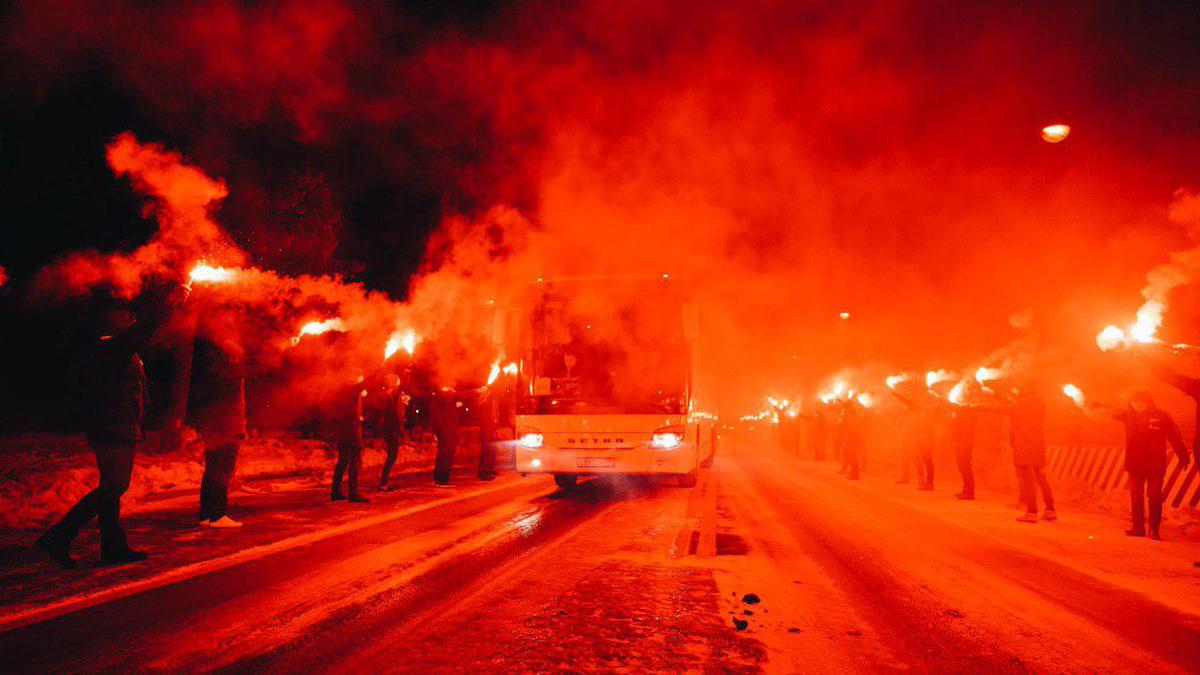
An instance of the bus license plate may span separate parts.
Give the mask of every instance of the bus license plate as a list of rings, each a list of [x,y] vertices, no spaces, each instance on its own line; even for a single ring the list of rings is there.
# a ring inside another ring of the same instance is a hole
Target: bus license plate
[[[594,468],[610,468],[615,467],[615,458],[577,458],[577,467]]]

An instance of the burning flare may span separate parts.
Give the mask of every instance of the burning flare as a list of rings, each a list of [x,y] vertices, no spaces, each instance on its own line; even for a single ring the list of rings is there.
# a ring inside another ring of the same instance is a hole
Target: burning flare
[[[1073,400],[1076,405],[1082,408],[1085,404],[1084,394],[1080,388],[1073,384],[1067,384],[1063,386],[1062,390],[1065,395]]]
[[[1059,123],[1045,126],[1041,132],[1042,139],[1048,143],[1052,144],[1061,142],[1067,138],[1072,128],[1068,125]]]
[[[304,324],[301,328],[297,336],[292,338],[292,345],[298,344],[304,335],[320,335],[330,331],[341,332],[346,332],[347,329],[344,322],[341,318],[336,317],[322,321],[315,321]]]
[[[189,275],[189,285],[196,282],[217,283],[223,283],[231,281],[235,275],[235,270],[231,269],[209,266],[205,264],[197,264],[192,270]]]
[[[926,374],[925,381],[927,388],[931,388],[940,383],[954,379],[954,375],[948,371],[944,370],[938,370],[936,371],[928,371]]]
[[[963,405],[967,380],[964,379],[959,381],[950,391],[947,398],[951,403],[957,406]]]
[[[871,408],[874,404],[874,398],[870,394],[866,392],[862,392],[857,395],[856,399],[860,405],[866,408]]]
[[[886,383],[889,388],[890,389],[894,390],[898,385],[911,379],[910,374],[897,374],[886,377]]]
[[[1104,328],[1096,337],[1097,346],[1103,351],[1109,351],[1120,348],[1127,344],[1126,337],[1124,331],[1114,325],[1109,325]]]
[[[515,362],[511,362],[503,367],[502,372],[507,375],[514,376],[518,374],[518,364]]]
[[[998,380],[1004,377],[1006,373],[1003,369],[997,368],[979,367],[975,373],[975,380],[981,384],[992,381]]]
[[[384,359],[386,360],[402,349],[410,356],[414,354],[416,343],[417,345],[417,337],[414,331],[409,330],[403,333],[397,332],[392,334],[386,343]]]

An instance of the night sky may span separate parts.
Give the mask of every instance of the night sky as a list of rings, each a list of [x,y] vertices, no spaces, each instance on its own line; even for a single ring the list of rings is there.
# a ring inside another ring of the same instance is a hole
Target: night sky
[[[485,2],[363,3],[371,34],[347,48],[345,72],[327,90],[314,87],[311,96],[346,96],[347,104],[322,107],[311,117],[286,96],[255,96],[256,83],[207,89],[172,75],[191,71],[187,59],[216,57],[153,34],[156,18],[125,22],[123,17],[169,14],[148,9],[157,2],[12,3],[0,17],[3,57],[0,66],[0,174],[4,240],[0,260],[11,280],[0,290],[0,426],[10,429],[71,428],[75,417],[71,381],[78,368],[76,346],[90,320],[87,301],[52,305],[31,296],[30,280],[39,269],[72,250],[130,250],[146,240],[155,226],[142,215],[143,201],[105,164],[104,145],[122,130],[180,152],[234,188],[217,217],[258,265],[286,273],[337,273],[400,299],[407,295],[409,278],[420,269],[425,243],[445,214],[481,210],[495,200],[536,210],[540,194],[532,181],[521,180],[530,167],[509,157],[507,148],[538,144],[538,130],[512,124],[465,97],[457,101],[418,67],[394,72],[380,66],[443,45],[453,58],[454,44],[498,40],[534,6]],[[1086,14],[1085,36],[1104,65],[1094,90],[1107,94],[1105,116],[1127,115],[1158,126],[1147,150],[1177,174],[1200,182],[1200,163],[1194,155],[1173,152],[1162,139],[1176,133],[1190,140],[1177,146],[1191,152],[1200,122],[1200,4],[1188,2],[1109,2],[1101,3],[1019,3],[1015,11],[1065,18]],[[953,70],[958,34],[955,14],[941,3],[909,16],[924,22],[921,41],[941,42],[947,61],[935,67]],[[141,67],[130,64],[181,53],[180,62]],[[1014,3],[976,3],[971,16],[996,10]],[[644,35],[625,45],[633,55],[656,36]],[[579,52],[599,53],[606,48],[580,37]],[[523,24],[520,39],[538,35],[538,27]],[[936,48],[927,47],[921,57],[936,60]],[[827,5],[812,5],[816,22]],[[282,67],[263,77],[292,75]],[[151,356],[152,372],[163,369]],[[250,8],[280,3],[245,3]],[[239,3],[212,3],[227,9]]]

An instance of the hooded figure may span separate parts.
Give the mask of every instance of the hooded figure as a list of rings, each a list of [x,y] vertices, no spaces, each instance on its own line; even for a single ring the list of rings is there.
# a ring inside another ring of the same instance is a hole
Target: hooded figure
[[[1125,468],[1128,474],[1131,500],[1132,528],[1126,532],[1130,536],[1146,536],[1145,499],[1149,499],[1149,531],[1152,538],[1159,539],[1163,497],[1162,491],[1167,462],[1166,456],[1168,442],[1175,451],[1183,468],[1190,462],[1179,428],[1169,413],[1157,407],[1149,391],[1138,391],[1131,395],[1129,405],[1112,416],[1124,424],[1126,440]]]

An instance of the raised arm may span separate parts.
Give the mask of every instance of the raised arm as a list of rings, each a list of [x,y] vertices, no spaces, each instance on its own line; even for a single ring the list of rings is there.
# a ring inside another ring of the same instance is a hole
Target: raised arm
[[[1190,377],[1180,373],[1159,360],[1140,353],[1137,356],[1156,377],[1191,397],[1200,399],[1200,378]]]
[[[103,349],[119,361],[125,360],[145,347],[149,341],[166,320],[172,310],[186,300],[191,290],[185,286],[179,286],[165,301],[152,309],[142,312],[132,324],[117,334],[102,340]]]

